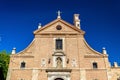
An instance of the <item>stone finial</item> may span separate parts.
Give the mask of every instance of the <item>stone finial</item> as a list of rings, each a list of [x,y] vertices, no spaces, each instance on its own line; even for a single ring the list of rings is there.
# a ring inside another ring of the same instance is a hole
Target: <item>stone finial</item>
[[[57,18],[60,19],[61,17],[61,15],[60,15],[62,12],[61,13],[59,9],[57,13],[58,14]]]
[[[117,62],[114,62],[114,67],[118,67],[118,66]]]
[[[74,14],[74,25],[78,28],[80,29],[81,27],[80,28],[80,23],[79,14]]]
[[[16,54],[16,49],[15,46],[12,50],[12,54]]]
[[[102,51],[103,54],[107,54],[106,48],[104,46],[102,49],[103,53]]]
[[[41,24],[41,22],[40,24],[39,22],[38,29],[42,27]]]

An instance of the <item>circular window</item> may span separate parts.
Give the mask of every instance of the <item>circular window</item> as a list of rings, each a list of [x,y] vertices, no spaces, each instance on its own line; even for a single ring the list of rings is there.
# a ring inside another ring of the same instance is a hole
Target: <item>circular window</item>
[[[57,25],[56,28],[57,30],[61,30],[63,28],[59,25]]]

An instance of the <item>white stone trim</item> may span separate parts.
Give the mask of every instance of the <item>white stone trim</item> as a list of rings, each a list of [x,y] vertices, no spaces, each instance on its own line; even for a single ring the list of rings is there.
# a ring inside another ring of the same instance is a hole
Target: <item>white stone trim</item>
[[[86,73],[85,69],[81,69],[80,72],[80,78],[81,76],[80,80],[86,80]]]
[[[32,80],[38,80],[38,75],[39,71],[37,69],[33,69],[32,74]]]
[[[65,38],[61,38],[63,39],[63,51],[65,51]]]
[[[53,56],[53,67],[56,67],[56,56]]]
[[[60,37],[56,38],[53,38],[54,43],[53,41],[53,48],[55,52],[56,50],[56,39],[62,39],[62,49],[63,47],[62,51],[65,51],[65,38],[61,38]]]
[[[7,76],[6,80],[10,80],[11,76],[11,71],[12,71],[9,67],[8,69]]]
[[[48,72],[48,80],[55,80],[57,78],[61,78],[65,80],[70,80],[70,72]]]
[[[65,62],[66,57],[64,56],[61,57],[63,61],[63,67],[66,67],[66,60]]]
[[[95,63],[94,62],[98,63],[98,61],[92,60],[91,63]]]

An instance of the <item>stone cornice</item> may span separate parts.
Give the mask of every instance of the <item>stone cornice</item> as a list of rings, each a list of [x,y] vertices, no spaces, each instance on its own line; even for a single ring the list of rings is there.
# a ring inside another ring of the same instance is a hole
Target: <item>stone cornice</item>
[[[59,69],[55,68],[57,69],[46,69],[46,72],[71,72],[73,70],[71,69]]]
[[[92,55],[85,55],[84,58],[107,58],[109,56],[104,56]]]
[[[52,32],[54,33],[50,32],[46,32],[44,33],[40,33],[35,35],[82,35],[79,33],[65,33],[67,32],[58,33]]]
[[[84,69],[87,71],[97,71],[106,70],[107,72],[107,69]]]
[[[120,67],[111,67],[111,69],[120,69]]]
[[[8,69],[15,70],[44,70],[50,72],[70,72],[74,70],[80,70],[93,71],[106,70],[108,70],[104,68],[92,69],[83,69],[79,68],[75,69],[69,69],[65,68],[63,69],[51,68],[23,68],[25,69],[17,68],[10,68]],[[120,68],[110,68],[113,69],[120,69]]]
[[[75,30],[81,34],[84,35],[86,33],[84,31],[79,29],[73,25],[72,25],[65,21],[61,19],[57,19],[47,24],[41,28],[39,29],[34,31],[34,35],[38,34],[38,32],[39,32],[50,26],[54,24],[54,23],[61,22],[71,28]]]
[[[17,58],[34,58],[34,56],[29,55],[25,55],[17,56],[19,55],[14,55],[10,57]]]
[[[63,36],[68,38],[75,37],[79,37],[77,36],[82,37],[83,37],[83,35],[74,33],[59,33],[61,34],[57,33],[59,34],[47,33],[42,33],[34,36],[36,37],[34,38],[40,38],[40,37],[44,38],[45,37],[52,38],[56,36]]]

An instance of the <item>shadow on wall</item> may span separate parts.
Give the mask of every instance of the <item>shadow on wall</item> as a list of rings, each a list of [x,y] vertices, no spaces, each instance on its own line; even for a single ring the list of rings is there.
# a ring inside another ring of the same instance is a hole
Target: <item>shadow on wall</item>
[[[0,67],[0,80],[5,80],[4,77],[3,73],[3,69]]]

